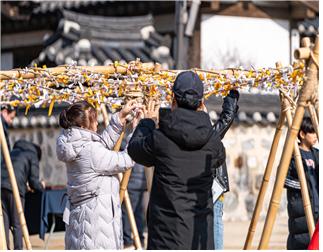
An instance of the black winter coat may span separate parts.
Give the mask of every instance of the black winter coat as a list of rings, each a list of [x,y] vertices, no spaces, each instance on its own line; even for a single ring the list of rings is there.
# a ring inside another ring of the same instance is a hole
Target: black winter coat
[[[24,197],[27,190],[27,180],[30,187],[35,190],[42,191],[43,189],[39,180],[39,162],[37,154],[37,150],[35,146],[31,143],[27,141],[23,140],[19,140],[19,141],[15,143],[13,150],[10,153],[10,155],[15,174],[19,192],[21,197]],[[1,168],[1,188],[3,188],[12,191],[8,173],[5,164]]]
[[[239,107],[237,104],[239,99],[239,95],[238,91],[234,90],[231,90],[228,96],[225,97],[224,100],[222,107],[222,111],[220,115],[218,120],[215,123],[213,127],[214,127],[215,134],[216,134],[222,139],[232,124],[235,117],[238,111]],[[229,190],[229,182],[226,163],[224,163],[224,164],[217,168],[216,167],[216,172],[215,176],[225,190],[224,192],[228,192]]]
[[[149,119],[141,120],[128,145],[128,152],[134,161],[146,166],[155,166],[153,181],[147,215],[148,229],[148,249],[214,249],[213,224],[213,212],[212,193],[211,189],[216,167],[220,166],[225,160],[225,150],[219,136],[214,131],[207,113],[200,111],[193,111],[177,107],[172,113],[169,109],[160,109],[159,129],[157,129],[153,120]]]
[[[2,115],[1,116],[1,120],[3,125],[3,129],[4,131],[5,137],[7,144],[9,152],[10,152],[11,148],[9,138],[9,128],[8,130],[9,126],[7,122],[6,122]],[[0,161],[1,169],[5,168],[5,162],[3,153],[2,148],[1,146],[1,157]]]
[[[307,225],[305,213],[301,193],[300,184],[297,173],[295,160],[292,158],[287,176],[285,182],[285,188],[287,188],[287,197],[288,205],[287,207],[289,219],[288,224],[289,230],[289,234],[287,242],[287,249],[296,250],[303,250],[307,249],[310,241],[309,232]],[[315,196],[314,191],[316,191],[318,196],[319,188],[319,151],[314,148],[311,149],[314,159],[315,165],[315,169],[313,172],[313,168],[309,168],[306,163],[304,159],[302,158],[310,199],[315,223],[317,222],[319,213],[318,204],[318,197]],[[301,152],[302,155],[302,149]]]
[[[5,136],[7,143],[9,152],[11,149],[11,147],[9,139],[9,126],[7,122],[5,120],[1,114],[2,125],[3,123],[3,128]],[[1,154],[2,152],[2,147],[1,149]]]

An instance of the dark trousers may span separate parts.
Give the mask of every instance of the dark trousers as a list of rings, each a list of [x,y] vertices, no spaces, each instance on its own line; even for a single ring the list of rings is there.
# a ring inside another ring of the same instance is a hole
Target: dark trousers
[[[15,250],[19,250],[23,249],[22,231],[21,228],[20,224],[17,210],[14,199],[13,193],[9,190],[5,189],[1,189],[1,199],[2,207],[4,222],[5,231],[7,246],[8,249],[10,249],[9,236],[9,229],[12,229],[12,231],[14,239],[14,248]],[[22,206],[24,209],[24,198],[20,197],[21,199]]]
[[[138,231],[142,246],[144,246],[144,236],[143,236],[145,224],[145,220],[143,204],[143,199],[144,191],[129,190],[128,192],[130,197],[131,205],[133,210],[136,223]],[[122,207],[122,214],[123,230],[123,234],[124,246],[128,246],[133,244],[133,240],[131,237],[132,231],[131,233],[131,228],[129,220],[126,209],[125,204],[123,204]]]

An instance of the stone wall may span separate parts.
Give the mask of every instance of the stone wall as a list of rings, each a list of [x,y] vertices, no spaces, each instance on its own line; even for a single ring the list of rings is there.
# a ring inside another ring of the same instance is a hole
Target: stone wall
[[[262,126],[255,124],[251,126],[232,126],[223,140],[226,149],[227,159],[227,163],[230,185],[230,192],[225,194],[224,207],[224,220],[246,220],[251,218],[262,181],[270,150],[275,131],[275,126],[271,125]],[[277,168],[282,151],[283,144],[285,139],[286,131],[284,131],[277,151],[276,158],[266,195],[264,207],[260,218],[264,218],[267,212]],[[286,215],[286,193],[284,189],[283,193],[281,207],[278,213]]]
[[[227,133],[223,141],[226,148],[227,156],[227,164],[230,182],[230,192],[225,194],[224,209],[224,220],[246,220],[251,218],[253,209],[255,205],[269,153],[275,130],[273,125],[260,126],[259,124],[249,125],[238,124],[240,125],[233,125]],[[52,127],[46,128],[10,129],[10,140],[12,145],[17,139],[24,139],[32,141],[41,146],[43,154],[40,166],[40,177],[46,180],[49,185],[66,185],[67,182],[65,165],[56,159],[56,140],[60,132],[60,128]],[[261,217],[265,216],[269,203],[276,170],[279,160],[276,160],[266,196],[265,204],[265,208],[262,212]],[[286,194],[284,190],[281,207],[280,214],[286,214]],[[277,153],[277,159],[280,157],[285,136],[284,131]]]

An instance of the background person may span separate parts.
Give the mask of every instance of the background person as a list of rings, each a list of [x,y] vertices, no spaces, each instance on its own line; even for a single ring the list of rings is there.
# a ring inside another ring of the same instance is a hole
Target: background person
[[[29,187],[34,190],[41,191],[45,188],[45,184],[43,181],[39,181],[39,163],[41,159],[41,150],[39,146],[25,140],[19,140],[14,145],[13,149],[10,154],[11,159],[16,179],[22,205],[24,209],[25,196],[27,189],[27,181]],[[10,248],[9,237],[9,230],[12,229],[14,241],[14,250],[23,249],[22,232],[18,214],[7,169],[5,165],[1,166],[1,200],[4,219],[5,232],[6,236],[7,248]]]
[[[287,198],[288,206],[287,204],[288,218],[288,225],[289,233],[287,243],[287,249],[298,250],[306,250],[310,242],[310,238],[303,203],[301,192],[300,184],[297,173],[295,159],[292,157],[285,183],[285,187],[287,190]],[[309,117],[304,117],[298,134],[299,146],[307,184],[315,223],[317,222],[319,214],[319,150],[313,147],[317,141],[317,137],[315,130]]]

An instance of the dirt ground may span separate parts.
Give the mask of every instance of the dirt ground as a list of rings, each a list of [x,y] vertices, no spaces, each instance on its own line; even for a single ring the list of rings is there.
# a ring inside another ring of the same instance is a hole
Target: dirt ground
[[[224,249],[233,250],[241,250],[243,247],[249,226],[249,221],[238,221],[232,222],[224,222]],[[272,234],[269,245],[269,249],[276,249],[282,250],[286,249],[286,243],[288,232],[287,218],[277,218]],[[64,232],[54,232],[49,241],[48,245],[48,249],[60,250],[64,250]],[[35,250],[44,249],[45,243],[43,240],[39,239],[39,235],[32,235],[31,238],[32,248]],[[260,221],[257,227],[256,232],[254,239],[253,245],[253,249],[257,249],[259,242],[264,222],[265,221]],[[46,240],[48,236],[47,232],[45,239]]]

